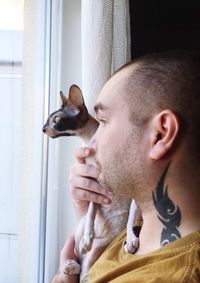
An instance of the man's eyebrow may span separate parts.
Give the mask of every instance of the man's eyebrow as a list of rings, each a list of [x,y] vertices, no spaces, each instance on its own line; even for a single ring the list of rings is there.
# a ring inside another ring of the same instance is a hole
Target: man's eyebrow
[[[96,113],[100,110],[103,110],[101,111],[108,109],[106,106],[101,103],[97,103],[94,107],[94,109]]]

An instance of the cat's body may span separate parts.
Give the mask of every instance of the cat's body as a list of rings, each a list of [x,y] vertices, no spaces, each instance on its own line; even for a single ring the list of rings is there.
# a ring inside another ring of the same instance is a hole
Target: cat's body
[[[67,274],[80,274],[80,278],[83,277],[108,245],[123,229],[127,227],[127,240],[124,248],[126,252],[134,253],[138,247],[139,243],[138,235],[135,235],[133,231],[133,227],[138,227],[141,219],[141,212],[135,201],[119,196],[113,196],[111,204],[101,205],[90,203],[86,216],[82,218],[75,233],[75,237],[76,253],[78,254],[81,265],[81,269],[79,264],[72,260],[67,261],[62,271]],[[62,104],[61,109],[51,114],[43,128],[43,131],[52,138],[56,138],[62,136],[67,136],[76,135],[83,139],[86,144],[98,128],[98,122],[88,112],[83,100],[81,91],[75,84],[70,88],[68,100],[61,92]],[[54,281],[55,283],[59,283],[59,281]]]

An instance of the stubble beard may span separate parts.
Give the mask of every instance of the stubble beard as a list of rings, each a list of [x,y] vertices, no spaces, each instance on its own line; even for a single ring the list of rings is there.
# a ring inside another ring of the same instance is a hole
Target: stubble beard
[[[101,185],[114,193],[114,194],[130,198],[134,198],[140,200],[143,198],[144,190],[144,182],[147,176],[145,177],[143,168],[145,160],[143,160],[143,154],[140,143],[140,139],[136,140],[135,136],[130,135],[118,149],[103,153],[105,154],[101,156],[101,160],[99,160],[99,164],[101,168],[101,172],[99,176],[99,181]],[[136,141],[132,146],[134,140]]]
[[[106,156],[106,159],[104,156],[99,163],[101,168],[101,172],[98,179],[99,183],[104,187],[115,194],[127,197],[133,198],[134,193],[134,189],[136,185],[135,180],[135,169],[138,165],[136,160],[132,160],[131,153],[130,154],[127,149],[126,154],[123,148],[128,149],[128,147],[123,147],[120,151],[111,153]],[[133,163],[134,161],[134,165],[133,167]],[[136,167],[133,169],[131,168]]]

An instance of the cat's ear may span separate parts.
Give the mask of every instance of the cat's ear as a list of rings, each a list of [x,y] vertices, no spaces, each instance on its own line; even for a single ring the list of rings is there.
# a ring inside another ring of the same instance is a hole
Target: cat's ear
[[[62,91],[60,91],[60,94],[62,102],[62,106],[66,105],[67,103],[67,99],[64,95]]]
[[[71,86],[69,90],[69,100],[71,103],[72,104],[76,106],[77,107],[81,107],[84,103],[84,101],[81,89],[76,85],[74,84],[72,85]]]

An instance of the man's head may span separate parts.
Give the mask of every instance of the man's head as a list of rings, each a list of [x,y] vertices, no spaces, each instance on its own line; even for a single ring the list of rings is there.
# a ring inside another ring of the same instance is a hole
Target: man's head
[[[100,124],[99,128],[91,140],[90,145],[96,149],[97,154],[97,158],[102,170],[101,181],[111,189],[121,194],[125,194],[134,197],[134,191],[138,193],[145,186],[152,185],[149,173],[153,174],[152,167],[156,166],[161,168],[171,161],[184,146],[184,152],[199,155],[198,141],[199,135],[198,127],[200,120],[199,110],[200,108],[200,54],[197,52],[181,51],[170,51],[147,55],[134,61],[126,65],[116,72],[106,84],[103,88],[95,107]]]

